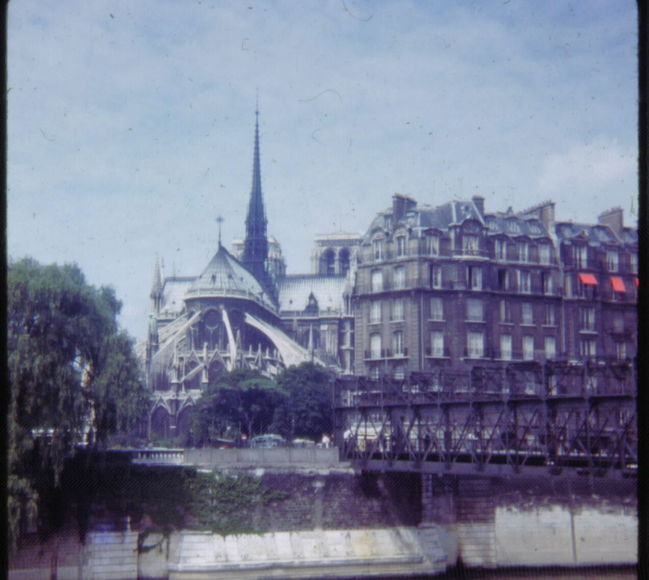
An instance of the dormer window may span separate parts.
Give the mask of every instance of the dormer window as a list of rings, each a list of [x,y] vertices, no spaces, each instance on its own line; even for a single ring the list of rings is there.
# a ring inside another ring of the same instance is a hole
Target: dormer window
[[[439,237],[435,235],[426,238],[427,254],[431,256],[435,256],[439,255]]]
[[[549,244],[545,243],[538,246],[539,258],[539,262],[542,264],[550,264],[551,258],[551,249]]]
[[[383,238],[377,238],[372,241],[372,248],[374,260],[381,260],[383,257]]]
[[[462,249],[464,254],[471,255],[477,255],[479,248],[479,243],[478,236],[472,235],[464,235],[462,239]]]
[[[520,226],[518,222],[512,220],[508,220],[506,224],[505,228],[508,233],[515,234],[519,234],[520,232]]]
[[[617,272],[619,264],[619,257],[618,252],[609,250],[606,253],[606,260],[607,270],[611,272]]]
[[[573,261],[573,265],[579,268],[586,267],[587,257],[587,247],[584,245],[576,245],[572,247]]]

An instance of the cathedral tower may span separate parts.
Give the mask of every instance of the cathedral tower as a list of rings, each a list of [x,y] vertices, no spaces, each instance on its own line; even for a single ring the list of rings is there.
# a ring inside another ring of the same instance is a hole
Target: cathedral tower
[[[268,252],[267,223],[264,206],[261,185],[260,157],[259,148],[259,129],[258,122],[259,110],[256,113],[252,185],[246,222],[246,234],[242,262],[247,268],[274,297],[275,293],[267,269]]]

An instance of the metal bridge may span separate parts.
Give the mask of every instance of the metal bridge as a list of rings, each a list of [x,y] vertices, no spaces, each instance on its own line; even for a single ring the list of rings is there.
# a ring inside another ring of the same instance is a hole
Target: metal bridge
[[[635,369],[632,361],[594,358],[579,362],[557,361],[479,365],[462,370],[444,369],[428,373],[413,373],[408,380],[371,380],[359,377],[340,378],[336,383],[334,398],[335,441],[341,451],[341,460],[351,461],[355,468],[372,471],[398,471],[483,476],[491,475],[572,477],[581,476],[635,478],[637,471],[637,437]]]

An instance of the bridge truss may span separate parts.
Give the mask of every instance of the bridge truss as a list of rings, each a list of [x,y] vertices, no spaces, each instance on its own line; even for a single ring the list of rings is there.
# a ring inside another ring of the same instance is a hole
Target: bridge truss
[[[554,476],[635,477],[637,470],[637,435],[635,370],[632,362],[597,358],[578,363],[558,361],[479,365],[465,370],[443,369],[433,373],[415,373],[407,380],[371,380],[360,377],[348,377],[337,380],[334,398],[336,442],[341,450],[341,459],[351,461],[357,468],[376,471],[406,471],[468,475],[543,475]]]

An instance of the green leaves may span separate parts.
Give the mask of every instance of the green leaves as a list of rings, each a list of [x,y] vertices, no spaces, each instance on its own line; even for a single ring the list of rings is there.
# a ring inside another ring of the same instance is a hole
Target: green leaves
[[[97,438],[101,440],[114,431],[133,429],[147,399],[130,338],[118,330],[116,318],[121,306],[112,289],[95,287],[88,284],[77,265],[42,265],[31,259],[24,259],[8,265],[8,360],[10,387],[8,421],[9,429],[8,454],[10,475],[16,483],[10,492],[11,517],[19,518],[33,505],[36,494],[34,483],[41,475],[38,471],[51,472],[56,485],[65,460],[90,426],[94,412]],[[11,521],[11,530],[17,530],[17,521]],[[25,491],[31,482],[31,491]]]

